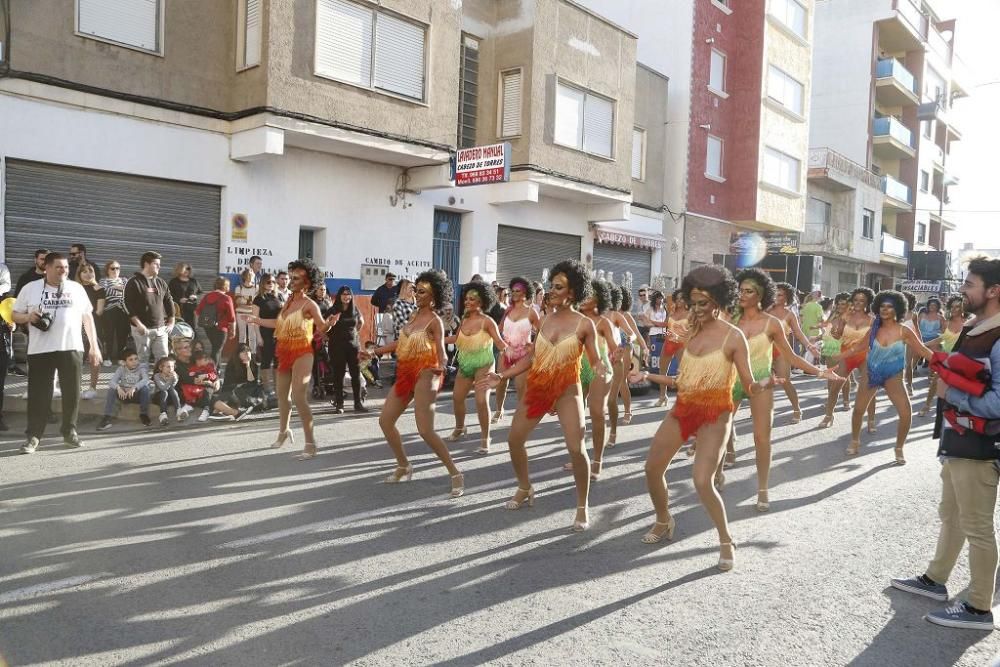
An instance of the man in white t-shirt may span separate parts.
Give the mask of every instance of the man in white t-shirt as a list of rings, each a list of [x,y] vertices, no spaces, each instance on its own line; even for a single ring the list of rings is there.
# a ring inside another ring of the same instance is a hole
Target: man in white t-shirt
[[[57,371],[62,391],[62,432],[64,444],[72,449],[83,446],[76,429],[79,406],[84,329],[89,340],[97,340],[91,302],[83,286],[67,279],[69,268],[68,260],[62,254],[53,252],[45,257],[44,278],[25,285],[17,296],[13,313],[14,323],[31,326],[28,348],[28,417],[27,440],[20,450],[25,454],[34,454],[44,433],[53,395],[54,377]],[[88,360],[92,367],[102,362],[99,346],[91,345]]]

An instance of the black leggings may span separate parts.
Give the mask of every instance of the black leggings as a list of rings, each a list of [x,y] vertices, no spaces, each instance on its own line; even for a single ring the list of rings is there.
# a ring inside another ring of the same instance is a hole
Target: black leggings
[[[260,330],[262,342],[260,357],[260,368],[263,370],[276,368],[276,357],[275,353],[276,345],[276,340],[274,336],[274,330],[269,328],[261,327]]]
[[[103,344],[106,358],[112,361],[117,361],[123,359],[123,350],[130,346],[134,348],[134,344],[130,331],[130,322],[127,314],[123,308],[110,308],[105,310],[100,318],[100,334]]]
[[[206,327],[205,332],[211,346],[211,357],[217,369],[219,368],[222,352],[225,342],[227,333],[217,327]]]
[[[337,405],[343,405],[343,385],[345,369],[349,370],[351,379],[353,396],[355,404],[361,404],[361,384],[358,357],[359,348],[356,342],[350,341],[335,341],[331,340],[328,348],[332,366],[334,393],[334,400]]]

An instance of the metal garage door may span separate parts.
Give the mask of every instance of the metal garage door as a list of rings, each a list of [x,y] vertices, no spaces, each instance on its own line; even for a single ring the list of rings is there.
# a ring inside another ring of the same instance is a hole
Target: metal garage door
[[[517,227],[499,226],[498,230],[497,261],[497,280],[502,285],[506,285],[513,277],[522,276],[531,280],[541,280],[543,271],[566,259],[581,259],[581,236],[555,233]]]
[[[113,259],[121,263],[125,278],[137,271],[140,255],[151,249],[163,255],[161,276],[169,281],[176,261],[190,262],[203,289],[211,289],[211,279],[218,274],[220,237],[221,187],[150,178],[8,159],[6,163],[5,232],[6,262],[15,278],[31,266],[35,248],[46,248],[66,253],[71,243],[80,242],[86,245],[89,257],[101,263],[99,274],[103,277],[103,263]]]
[[[648,249],[626,247],[598,242],[594,246],[594,270],[613,273],[613,279],[616,284],[622,284],[626,272],[632,272],[633,303],[636,303],[638,285],[651,283],[651,273],[652,251]]]

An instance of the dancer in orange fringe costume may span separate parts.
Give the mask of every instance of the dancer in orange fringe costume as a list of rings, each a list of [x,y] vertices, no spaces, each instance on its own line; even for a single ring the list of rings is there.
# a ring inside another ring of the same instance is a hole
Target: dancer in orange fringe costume
[[[819,423],[818,428],[827,428],[834,424],[834,409],[838,395],[851,374],[858,368],[861,378],[858,383],[859,391],[864,378],[864,367],[869,346],[869,333],[874,320],[870,309],[875,296],[874,290],[860,286],[851,293],[851,308],[844,321],[844,326],[840,341],[841,345],[841,354],[835,358],[839,360],[835,372],[845,379],[841,383],[830,383],[824,419]],[[875,402],[874,398],[868,408],[868,433],[875,433]]]

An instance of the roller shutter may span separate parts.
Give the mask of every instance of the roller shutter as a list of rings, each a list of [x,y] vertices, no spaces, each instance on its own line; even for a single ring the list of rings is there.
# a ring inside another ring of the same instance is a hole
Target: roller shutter
[[[501,225],[498,229],[498,253],[497,281],[504,286],[515,276],[522,276],[532,280],[541,280],[543,269],[549,269],[555,264],[566,259],[580,260],[582,237],[578,236]]]
[[[104,263],[113,259],[121,263],[125,278],[137,271],[141,254],[151,249],[163,255],[161,277],[169,281],[175,262],[189,262],[203,288],[211,289],[211,279],[219,273],[221,187],[8,159],[5,172],[5,258],[14,279],[31,266],[35,248],[46,248],[66,252],[72,242],[86,244],[89,257],[99,262],[98,273],[103,278]]]
[[[633,303],[637,302],[637,288],[643,284],[651,284],[651,272],[652,252],[648,249],[634,248],[602,243],[594,243],[594,267],[595,271],[613,272],[613,279],[616,284],[621,284],[626,272],[632,272]]]

